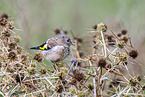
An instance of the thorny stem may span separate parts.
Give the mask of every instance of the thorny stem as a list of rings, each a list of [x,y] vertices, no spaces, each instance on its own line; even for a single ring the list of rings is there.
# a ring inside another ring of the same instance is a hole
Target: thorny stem
[[[94,76],[93,80],[94,88],[94,97],[96,97],[96,80]],[[95,67],[94,69],[91,61],[89,61],[90,67],[91,65],[92,73],[94,73],[95,76],[96,74]]]
[[[103,34],[102,30],[101,32],[102,39],[104,48],[105,59],[107,56],[106,46]]]
[[[102,67],[100,67],[98,79],[98,88],[97,93],[98,95],[96,96],[100,96],[101,94],[101,88],[100,84],[101,86],[101,81],[102,71]]]

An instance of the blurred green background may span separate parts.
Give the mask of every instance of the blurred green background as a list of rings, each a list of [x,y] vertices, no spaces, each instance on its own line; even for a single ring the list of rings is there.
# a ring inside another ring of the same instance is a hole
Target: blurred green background
[[[141,63],[145,66],[144,64],[145,62],[145,10],[144,12],[145,6],[145,0],[0,0],[0,14],[4,13],[8,13],[11,18],[15,23],[15,24],[17,31],[16,31],[22,38],[22,43],[19,45],[22,45],[26,51],[31,52],[29,53],[33,53],[36,51],[31,51],[27,49],[32,46],[36,46],[44,42],[49,38],[55,36],[54,31],[57,28],[61,28],[65,30],[71,31],[73,32],[75,36],[85,37],[86,41],[87,39],[87,32],[90,28],[91,30],[92,25],[97,24],[101,22],[107,24],[108,28],[112,30],[116,33],[118,33],[123,29],[127,29],[128,31],[128,35],[130,35],[133,42],[133,46],[137,49],[139,53],[139,58],[138,56],[137,61]],[[136,67],[139,66],[134,64],[134,66],[130,67],[133,71],[134,68],[138,73],[142,73],[141,72],[140,68]],[[70,37],[72,36],[69,33]],[[143,72],[144,68],[142,68]]]

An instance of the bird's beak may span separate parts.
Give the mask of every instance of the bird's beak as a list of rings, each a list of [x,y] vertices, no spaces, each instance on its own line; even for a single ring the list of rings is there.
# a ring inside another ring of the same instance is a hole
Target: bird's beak
[[[35,47],[31,47],[30,49],[41,50],[46,50],[47,49],[46,44],[46,42],[44,43],[39,46]]]

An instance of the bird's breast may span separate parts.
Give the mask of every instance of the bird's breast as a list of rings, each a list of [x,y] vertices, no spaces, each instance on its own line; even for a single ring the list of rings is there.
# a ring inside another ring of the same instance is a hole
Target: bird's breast
[[[65,52],[66,47],[61,45],[57,45],[59,46],[54,46],[54,47],[48,50],[44,51],[43,50],[43,54],[46,60],[49,61],[53,61],[53,62],[64,59],[64,57],[68,55],[65,55]]]

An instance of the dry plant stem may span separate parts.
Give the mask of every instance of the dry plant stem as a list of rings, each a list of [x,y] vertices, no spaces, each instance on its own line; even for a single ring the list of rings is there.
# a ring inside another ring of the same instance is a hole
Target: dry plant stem
[[[97,95],[100,96],[101,94],[101,85],[100,87],[101,83],[102,71],[102,67],[100,67],[98,78],[98,86]]]
[[[107,57],[107,53],[106,46],[103,34],[102,30],[101,32],[102,39],[104,48],[105,59]]]
[[[112,30],[110,30],[115,37],[119,40],[119,39]]]

